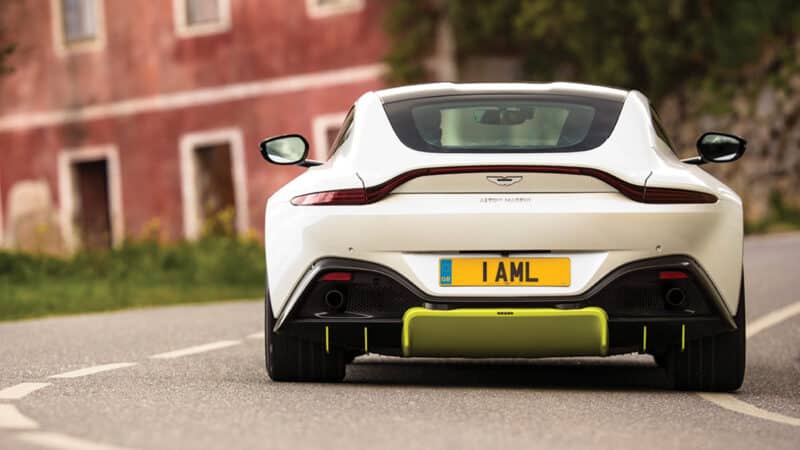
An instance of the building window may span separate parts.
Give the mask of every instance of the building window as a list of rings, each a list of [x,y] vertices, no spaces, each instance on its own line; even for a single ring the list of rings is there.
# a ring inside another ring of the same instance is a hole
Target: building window
[[[101,49],[104,45],[103,14],[103,0],[51,0],[52,10],[55,46],[56,52],[61,55],[73,52],[89,51]]]
[[[61,0],[62,8],[62,23],[65,42],[71,43],[95,39],[97,36],[97,26],[96,5],[94,0]]]
[[[58,171],[62,229],[66,245],[70,251],[79,248],[98,249],[119,245],[124,238],[119,160],[116,146],[97,147],[63,150],[59,157]]]
[[[229,0],[173,0],[173,11],[175,22],[176,32],[179,37],[192,37],[220,33],[230,30],[230,5]]]
[[[219,0],[186,0],[186,23],[190,26],[201,25],[213,23],[218,23],[220,20]]]
[[[327,114],[314,117],[312,122],[313,146],[310,153],[310,159],[323,161],[328,159],[328,151],[339,133],[340,128],[346,116],[344,111],[339,113]]]
[[[313,18],[321,18],[339,14],[351,13],[363,9],[366,0],[306,0],[307,11],[309,16]]]
[[[232,231],[243,233],[249,229],[249,223],[243,143],[241,131],[237,129],[225,129],[192,133],[183,136],[180,143],[180,155],[182,198],[185,236],[189,239],[196,239],[205,232],[214,233]]]

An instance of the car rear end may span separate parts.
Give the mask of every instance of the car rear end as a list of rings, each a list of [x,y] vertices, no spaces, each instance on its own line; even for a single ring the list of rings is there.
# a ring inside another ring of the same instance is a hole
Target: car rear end
[[[520,88],[499,92],[473,87],[464,92],[439,86],[431,92],[388,91],[365,95],[358,103],[350,140],[328,165],[288,186],[269,202],[267,244],[271,302],[277,330],[353,354],[371,352],[406,356],[517,357],[605,355],[634,352],[662,354],[691,340],[733,329],[740,284],[728,272],[741,273],[741,230],[729,225],[742,220],[738,198],[726,188],[699,175],[680,184],[653,186],[646,183],[656,170],[665,175],[675,170],[655,152],[646,99],[637,93],[552,86],[531,91]],[[353,169],[361,184],[317,189],[311,180]]]

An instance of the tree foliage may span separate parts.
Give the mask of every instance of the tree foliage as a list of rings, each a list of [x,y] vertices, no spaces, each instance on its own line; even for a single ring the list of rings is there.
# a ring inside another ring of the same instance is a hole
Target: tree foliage
[[[0,0],[0,76],[10,72],[11,68],[8,64],[8,60],[15,49],[15,45],[8,42],[7,34],[3,25],[4,14],[6,14],[5,10],[10,4],[4,0]]]
[[[491,54],[501,54],[520,57],[526,77],[536,80],[564,79],[642,89],[657,97],[685,82],[696,80],[734,81],[743,75],[760,75],[759,71],[775,69],[768,64],[780,64],[781,54],[796,37],[793,30],[800,29],[800,2],[794,0],[532,0],[445,0],[439,3],[439,10],[452,24],[460,57]],[[430,2],[420,1],[408,2],[400,1],[390,10],[389,16],[415,17],[414,3],[430,9]],[[394,47],[408,46],[403,33],[390,31],[395,36]],[[415,47],[424,52],[431,46],[428,42]],[[411,62],[420,55],[405,54]],[[417,81],[400,75],[402,81]],[[431,35],[417,40],[431,39]]]
[[[439,19],[439,12],[427,0],[401,0],[395,2],[385,17],[384,24],[387,31],[393,38],[393,44],[385,59],[391,68],[388,82],[398,84],[404,84],[421,81],[425,78],[425,70],[421,60],[431,48],[434,39],[436,23]]]

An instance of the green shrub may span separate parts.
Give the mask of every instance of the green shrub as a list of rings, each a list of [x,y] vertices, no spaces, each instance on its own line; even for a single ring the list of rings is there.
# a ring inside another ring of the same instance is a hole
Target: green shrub
[[[257,240],[220,236],[208,236],[196,242],[164,245],[152,240],[130,241],[113,250],[98,252],[80,252],[65,260],[50,256],[0,252],[0,320],[5,320],[38,316],[108,310],[128,307],[230,299],[257,298],[262,295],[265,266],[262,246]]]

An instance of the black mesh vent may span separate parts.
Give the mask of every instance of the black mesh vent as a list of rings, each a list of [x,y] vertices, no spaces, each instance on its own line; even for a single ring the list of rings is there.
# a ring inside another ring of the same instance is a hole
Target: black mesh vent
[[[674,280],[661,280],[659,276],[660,270],[644,270],[627,275],[613,282],[598,294],[589,300],[589,304],[604,308],[609,315],[619,317],[656,316],[660,317],[710,315],[710,310],[705,297],[689,273],[689,278]],[[679,306],[671,305],[665,301],[667,290],[677,288],[683,291],[685,298],[685,303]]]
[[[302,304],[297,314],[297,318],[310,318],[324,316],[344,316],[383,318],[400,318],[408,308],[422,305],[421,301],[396,282],[384,276],[369,272],[354,272],[351,282],[331,281],[315,281],[310,289],[302,300]],[[331,310],[325,303],[325,294],[334,289],[338,290],[344,294],[346,299],[344,308],[338,311]]]

